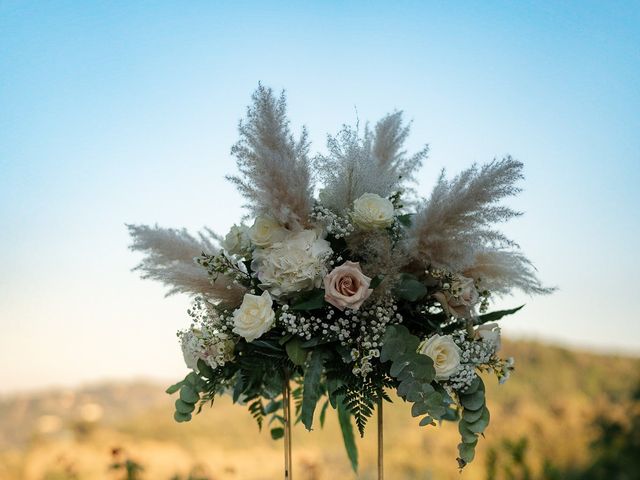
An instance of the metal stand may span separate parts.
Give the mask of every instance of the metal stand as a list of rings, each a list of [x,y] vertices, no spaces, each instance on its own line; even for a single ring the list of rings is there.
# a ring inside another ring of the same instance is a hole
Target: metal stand
[[[383,443],[383,400],[381,397],[378,399],[377,418],[377,430],[378,436],[377,440],[378,454],[378,466],[377,464],[378,472],[378,480],[384,480],[384,461],[383,456],[384,450]]]
[[[288,369],[285,368],[284,373],[283,395],[282,399],[283,405],[284,429],[284,444],[285,480],[293,480],[292,471],[292,450],[291,446],[292,442],[291,426],[292,422],[291,417],[291,407],[290,398],[291,394],[290,389],[290,378]]]

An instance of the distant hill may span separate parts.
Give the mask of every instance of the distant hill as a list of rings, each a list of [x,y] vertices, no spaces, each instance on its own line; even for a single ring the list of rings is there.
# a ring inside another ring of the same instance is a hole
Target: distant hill
[[[272,442],[267,431],[260,433],[243,406],[232,405],[229,398],[222,398],[188,424],[176,424],[172,418],[173,399],[164,393],[165,385],[124,382],[101,384],[76,390],[56,390],[0,398],[0,480],[117,479],[123,474],[108,471],[112,448],[123,448],[123,454],[144,465],[143,480],[168,480],[178,473],[185,480],[189,471],[202,473],[191,478],[256,480],[281,478],[281,442]],[[595,354],[526,341],[505,342],[503,354],[516,357],[516,371],[508,383],[500,387],[494,379],[487,380],[492,422],[478,448],[478,458],[460,476],[455,465],[457,432],[453,424],[437,428],[419,428],[403,403],[397,400],[385,410],[386,471],[388,479],[485,479],[487,455],[503,450],[505,440],[529,439],[528,460],[534,475],[540,475],[544,458],[561,467],[581,465],[589,460],[588,445],[594,435],[593,421],[604,416],[624,418],[634,389],[640,382],[640,358]],[[297,425],[294,434],[295,479],[354,479],[343,451],[334,415],[329,413],[325,428],[309,433]],[[374,478],[375,456],[375,427],[372,423],[365,438],[359,442],[361,460],[360,479]]]

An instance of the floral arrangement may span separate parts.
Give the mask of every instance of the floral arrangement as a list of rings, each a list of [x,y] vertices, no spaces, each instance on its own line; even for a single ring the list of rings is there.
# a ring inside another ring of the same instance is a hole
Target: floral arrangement
[[[175,420],[189,421],[195,411],[225,392],[247,407],[261,427],[267,418],[274,440],[284,435],[286,389],[291,385],[296,417],[311,431],[315,416],[322,425],[329,406],[336,409],[348,454],[354,469],[358,465],[352,423],[362,435],[375,409],[393,391],[411,406],[411,412],[423,427],[445,420],[458,422],[461,437],[458,462],[461,468],[473,460],[476,443],[490,421],[481,373],[494,373],[502,384],[513,370],[513,360],[500,358],[500,328],[496,321],[522,308],[489,312],[490,301],[515,289],[531,294],[550,293],[536,277],[534,267],[514,243],[493,226],[520,214],[499,202],[517,193],[523,165],[510,157],[467,169],[449,181],[443,172],[428,199],[420,199],[413,187],[415,173],[427,155],[427,147],[411,156],[402,149],[410,130],[397,111],[361,131],[346,126],[328,141],[328,154],[310,157],[306,130],[297,141],[290,132],[284,95],[279,97],[260,85],[239,128],[240,140],[232,149],[240,174],[229,178],[247,200],[250,222],[236,225],[222,238],[207,230],[196,238],[185,231],[144,226],[128,226],[133,239],[132,249],[146,254],[138,268],[145,278],[163,281],[172,292],[193,295],[190,327],[177,333],[190,374],[166,391],[180,394],[175,402]]]

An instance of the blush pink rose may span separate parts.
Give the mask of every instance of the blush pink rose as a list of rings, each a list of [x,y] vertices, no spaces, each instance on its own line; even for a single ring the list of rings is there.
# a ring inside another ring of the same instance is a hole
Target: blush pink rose
[[[371,294],[373,290],[369,288],[372,279],[364,275],[360,267],[359,263],[348,261],[337,267],[324,277],[325,299],[326,301],[341,310],[348,308],[356,311]]]

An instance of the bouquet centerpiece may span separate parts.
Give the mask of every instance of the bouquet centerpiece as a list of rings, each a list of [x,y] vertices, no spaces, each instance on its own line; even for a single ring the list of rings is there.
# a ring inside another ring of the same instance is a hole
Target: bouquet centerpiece
[[[222,393],[231,393],[233,401],[245,405],[261,427],[267,421],[273,438],[286,437],[285,462],[287,479],[291,475],[290,426],[297,418],[310,430],[317,419],[322,425],[329,407],[336,410],[349,459],[355,470],[358,464],[353,424],[363,436],[367,422],[392,391],[411,405],[411,413],[425,428],[446,420],[458,422],[460,435],[458,462],[461,468],[474,459],[475,446],[490,420],[481,373],[493,373],[501,383],[509,378],[514,360],[501,358],[499,319],[520,309],[488,311],[492,299],[517,289],[530,294],[550,293],[537,278],[533,267],[515,243],[495,228],[495,224],[520,214],[499,202],[517,193],[523,165],[510,157],[471,167],[449,181],[443,172],[428,199],[420,199],[413,187],[415,173],[427,155],[427,148],[409,156],[402,147],[410,131],[398,111],[361,131],[345,126],[337,135],[328,137],[328,153],[310,157],[306,130],[296,141],[290,131],[284,95],[276,97],[271,90],[259,85],[239,129],[240,139],[232,148],[240,175],[229,177],[246,200],[251,223],[234,225],[223,238],[208,230],[195,237],[183,230],[131,225],[132,249],[146,254],[138,267],[144,277],[161,281],[171,288],[168,292],[192,295],[191,325],[177,334],[190,373],[166,391],[177,395],[174,418],[183,423]]]

